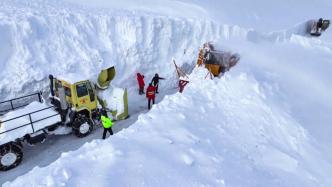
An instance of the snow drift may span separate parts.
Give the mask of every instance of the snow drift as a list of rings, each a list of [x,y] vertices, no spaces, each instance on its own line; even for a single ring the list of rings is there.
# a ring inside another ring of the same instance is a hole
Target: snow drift
[[[159,104],[154,106],[150,112],[140,116],[137,122],[130,128],[119,133],[105,141],[98,140],[86,144],[77,151],[62,154],[61,158],[46,168],[35,168],[25,176],[17,178],[13,183],[6,183],[4,186],[105,186],[113,185],[118,186],[259,186],[328,186],[332,182],[328,176],[332,168],[330,164],[323,159],[313,159],[321,157],[320,152],[316,150],[306,132],[297,121],[279,108],[268,104],[264,90],[254,77],[244,73],[234,76],[227,76],[220,80],[205,80],[206,69],[195,70],[190,77],[191,84],[187,87],[182,95],[178,93],[167,97]]]

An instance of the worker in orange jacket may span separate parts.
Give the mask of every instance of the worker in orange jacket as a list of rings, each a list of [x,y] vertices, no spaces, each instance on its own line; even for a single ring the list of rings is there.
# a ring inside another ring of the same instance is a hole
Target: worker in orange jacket
[[[155,99],[156,87],[153,86],[152,83],[150,83],[146,91],[146,96],[148,100],[148,107],[149,111],[151,107],[150,104],[151,106],[151,100],[154,105],[155,103]]]

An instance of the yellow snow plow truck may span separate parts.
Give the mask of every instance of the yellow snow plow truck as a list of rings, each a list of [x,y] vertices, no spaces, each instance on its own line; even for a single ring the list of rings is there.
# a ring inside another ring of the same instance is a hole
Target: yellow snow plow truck
[[[239,62],[240,58],[239,54],[218,50],[216,50],[213,44],[209,42],[208,42],[203,45],[203,47],[199,49],[199,53],[197,63],[198,66],[203,66],[203,64],[207,70],[215,77],[223,75],[224,73],[228,71]]]
[[[100,71],[97,81],[87,80],[79,80],[56,77],[50,75],[50,95],[46,98],[43,97],[41,92],[1,102],[0,103],[0,171],[5,171],[13,168],[21,163],[23,156],[22,148],[24,144],[32,145],[43,142],[49,134],[62,134],[62,131],[71,130],[74,135],[78,137],[84,137],[90,134],[95,126],[100,125],[100,120],[101,114],[107,113],[114,120],[122,120],[129,117],[128,110],[128,102],[127,89],[115,88],[110,83],[115,76],[115,68],[111,67]]]

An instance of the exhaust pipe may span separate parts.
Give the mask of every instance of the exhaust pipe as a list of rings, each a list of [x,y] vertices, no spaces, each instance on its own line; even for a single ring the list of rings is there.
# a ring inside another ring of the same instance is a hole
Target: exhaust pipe
[[[49,76],[50,82],[50,92],[52,97],[56,96],[55,95],[54,90],[54,79],[53,75],[50,74]]]

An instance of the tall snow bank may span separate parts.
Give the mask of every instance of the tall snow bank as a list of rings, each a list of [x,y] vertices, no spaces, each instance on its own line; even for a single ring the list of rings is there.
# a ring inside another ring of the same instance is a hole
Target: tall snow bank
[[[115,86],[122,87],[128,87],[136,84],[135,78],[137,71],[143,72],[148,80],[154,76],[160,69],[168,70],[161,76],[170,77],[175,75],[171,58],[184,59],[186,63],[193,63],[196,59],[198,49],[204,42],[221,38],[244,38],[248,30],[233,26],[222,26],[208,20],[192,19],[181,19],[171,16],[151,15],[147,13],[123,11],[103,11],[91,9],[86,10],[73,7],[68,7],[54,1],[48,1],[44,2],[40,0],[25,2],[5,0],[0,2],[0,29],[1,33],[0,38],[0,65],[2,69],[0,73],[0,98],[7,98],[40,90],[48,91],[48,75],[62,76],[69,74],[79,75],[88,79],[96,78],[101,69],[105,67],[115,66],[117,74],[114,81]]]
[[[70,74],[79,75],[85,79],[96,78],[101,69],[115,65],[117,75],[114,82],[117,87],[129,87],[136,83],[135,76],[138,71],[143,72],[147,79],[151,79],[155,73],[161,69],[166,70],[163,76],[168,77],[175,76],[171,59],[174,57],[187,64],[195,63],[199,46],[208,41],[223,39],[249,40],[254,42],[288,40],[295,34],[299,34],[303,25],[298,25],[294,29],[266,34],[253,30],[211,21],[202,16],[201,19],[186,17],[179,18],[176,13],[165,11],[170,14],[166,17],[164,12],[151,14],[147,11],[131,11],[130,7],[126,7],[124,2],[104,2],[115,6],[113,10],[105,9],[95,9],[88,6],[74,6],[68,2],[82,3],[75,0],[54,1],[32,0],[24,2],[16,0],[2,0],[0,4],[0,48],[0,65],[3,69],[0,73],[0,98],[4,99],[38,90],[48,91],[48,75],[63,76]],[[174,1],[173,5],[180,9],[184,9],[197,5]],[[165,2],[156,2],[150,7],[164,5]],[[195,14],[201,11],[194,9]],[[84,4],[92,1],[86,0]]]
[[[17,178],[13,183],[5,183],[3,187],[12,186],[135,186],[328,186],[332,185],[329,175],[332,171],[331,164],[325,161],[323,156],[313,147],[312,141],[305,131],[292,116],[275,105],[271,105],[267,102],[264,90],[254,77],[244,73],[234,76],[227,75],[221,79],[209,80],[204,79],[207,72],[203,69],[195,69],[190,78],[191,83],[186,87],[183,94],[178,93],[165,98],[160,104],[154,105],[150,112],[139,116],[138,121],[128,129],[122,131],[104,141],[98,140],[86,144],[78,150],[64,154],[54,163],[44,168],[35,168],[27,174]]]

